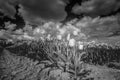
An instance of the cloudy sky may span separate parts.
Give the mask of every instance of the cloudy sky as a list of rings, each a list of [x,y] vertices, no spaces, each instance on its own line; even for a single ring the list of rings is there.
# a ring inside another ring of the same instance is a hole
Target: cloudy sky
[[[120,8],[120,1],[118,0],[87,0],[89,1],[81,0],[0,0],[0,11],[2,12],[6,15],[11,16],[9,17],[14,17],[14,16],[16,12],[15,5],[20,5],[19,12],[25,19],[31,21],[31,19],[35,21],[46,20],[60,21],[64,20],[67,15],[67,13],[65,9],[68,4],[72,4],[68,6],[72,6],[70,10],[71,10],[71,12],[78,15],[82,14],[92,16],[94,17],[99,16],[103,16],[107,15],[106,16],[116,11]],[[77,3],[81,3],[80,5]],[[84,2],[79,2],[82,1]]]
[[[38,24],[42,22],[48,21],[59,22],[64,21],[68,18],[69,18],[74,15],[73,19],[77,16],[84,18],[86,16],[87,16],[94,19],[94,18],[99,17],[102,19],[97,21],[99,21],[100,22],[91,23],[90,26],[85,27],[82,29],[83,31],[86,35],[90,34],[93,37],[107,36],[118,35],[120,34],[119,32],[120,30],[119,26],[120,22],[119,12],[120,8],[120,0],[0,0],[0,21],[1,19],[0,25],[2,24],[2,20],[4,21],[8,21],[9,20],[14,22],[14,23],[18,22],[20,26],[24,25],[24,23],[25,22],[28,22],[32,24]],[[104,18],[109,17],[114,18],[116,18],[112,21],[109,20]],[[8,17],[3,20],[3,16],[7,16]],[[107,20],[109,21],[101,21],[103,20]],[[17,16],[18,19],[16,19],[16,14]],[[19,20],[23,20],[25,21],[21,21]],[[16,7],[17,5],[18,7],[18,8]],[[108,32],[112,32],[110,33]],[[110,34],[106,34],[108,33]],[[19,16],[21,17],[18,17]],[[112,16],[114,17],[111,17]],[[104,23],[101,23],[102,22]]]

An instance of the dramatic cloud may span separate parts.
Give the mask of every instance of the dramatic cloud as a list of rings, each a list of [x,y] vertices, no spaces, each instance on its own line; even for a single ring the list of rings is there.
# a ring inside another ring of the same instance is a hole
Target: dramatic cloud
[[[3,14],[7,15],[11,17],[15,17],[16,19],[16,14],[18,14],[24,18],[25,22],[36,24],[40,24],[45,21],[61,21],[65,19],[67,17],[66,6],[69,8],[69,7],[73,9],[72,10],[72,13],[75,15],[79,15],[86,16],[86,15],[90,17],[106,16],[110,16],[108,15],[114,13],[118,13],[120,12],[116,12],[120,9],[120,1],[118,0],[87,0],[81,3],[81,5],[79,4],[77,4],[79,0],[0,0],[0,12],[5,13]],[[107,37],[116,36],[120,35],[120,17],[116,16],[119,18],[114,17],[106,18],[106,17],[96,20],[96,18],[92,19],[93,18],[86,20],[80,20],[80,24],[85,27],[80,28],[82,29],[81,31],[87,35],[93,38],[100,37]],[[22,26],[19,24],[23,23],[19,20],[21,19],[19,18],[15,20],[13,20],[16,25],[19,27]],[[71,6],[71,5],[68,6],[72,1],[76,1],[74,5],[73,3],[72,8]],[[16,5],[19,5],[19,9],[17,12]],[[18,26],[16,23],[16,20],[18,24],[19,22]],[[17,15],[18,18],[19,15]],[[6,21],[8,19],[7,17]],[[12,18],[11,21],[12,23]]]
[[[87,15],[95,17],[98,16],[104,15],[108,15],[118,10],[119,8],[120,10],[120,1],[118,0],[92,0],[84,2],[83,2],[81,6],[78,6],[78,5],[73,8],[73,12],[76,14],[80,14],[83,13]]]
[[[30,23],[34,22],[32,23],[38,23],[51,20],[54,21],[61,21],[65,19],[67,15],[67,12],[64,10],[68,7],[72,8],[72,12],[76,15],[81,15],[81,14],[94,17],[101,16],[102,14],[102,16],[111,14],[113,12],[118,11],[116,10],[120,9],[120,1],[118,0],[90,0],[82,2],[81,4],[82,5],[76,4],[81,2],[78,0],[0,0],[0,11],[11,17],[13,17],[14,16],[16,12],[15,5],[19,4],[20,5],[19,12],[23,17],[25,20],[30,22]],[[70,2],[74,2],[75,4],[70,3]]]
[[[94,18],[96,19],[86,18],[85,20],[85,18],[79,22],[78,22],[77,26],[80,27],[81,27],[81,32],[88,36],[88,38],[92,39],[95,38],[93,39],[97,38],[95,39],[101,38],[105,38],[117,36],[120,36],[120,24],[118,22],[118,17],[109,17],[105,18]]]
[[[22,1],[21,2],[22,10],[20,10],[20,11],[25,18],[29,20],[32,19],[34,19],[36,22],[38,20],[39,22],[40,18],[44,20],[48,20],[59,21],[63,20],[65,18],[66,14],[64,10],[65,5],[62,1],[61,3],[60,0],[24,0]]]
[[[31,21],[38,22],[46,20],[49,21],[47,20],[59,21],[63,20],[66,16],[66,12],[64,11],[65,3],[63,1],[59,0],[0,0],[0,11],[4,13],[6,15],[12,17],[14,17],[16,13],[15,5],[18,4],[20,5],[20,10],[19,8],[20,15],[21,13],[24,18],[25,19],[31,22]]]
[[[12,17],[15,15],[16,11],[15,7],[14,6],[18,3],[14,0],[13,1],[11,0],[0,0],[0,11],[4,13],[6,15]]]

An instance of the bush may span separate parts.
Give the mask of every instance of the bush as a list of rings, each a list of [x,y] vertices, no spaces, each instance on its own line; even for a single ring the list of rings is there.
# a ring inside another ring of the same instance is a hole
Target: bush
[[[89,47],[86,48],[85,51],[87,54],[87,55],[83,60],[88,63],[96,65],[98,64],[99,65],[103,65],[107,64],[111,62],[120,62],[120,48],[119,47],[115,47],[109,46],[107,47],[103,45],[103,46]]]

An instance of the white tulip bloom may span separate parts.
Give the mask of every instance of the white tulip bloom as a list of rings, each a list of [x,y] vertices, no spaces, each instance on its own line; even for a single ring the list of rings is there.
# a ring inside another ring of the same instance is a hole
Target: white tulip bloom
[[[70,40],[70,36],[72,35],[68,34],[67,37],[68,42]]]
[[[81,43],[78,47],[81,51],[84,47]]]
[[[79,41],[78,44],[78,49],[82,50],[84,47],[84,42]]]
[[[76,41],[74,40],[76,39],[70,39],[69,42],[69,46],[71,47],[75,46]]]
[[[60,34],[62,34],[63,35],[66,31],[66,29],[64,28],[60,29],[59,30]]]
[[[62,39],[62,36],[61,35],[57,35],[57,39],[60,40]]]
[[[76,35],[74,36],[78,35],[78,31],[73,31],[73,35]]]
[[[51,35],[49,33],[47,36],[47,39],[51,39]]]
[[[36,33],[40,33],[40,29],[38,27],[36,30]]]

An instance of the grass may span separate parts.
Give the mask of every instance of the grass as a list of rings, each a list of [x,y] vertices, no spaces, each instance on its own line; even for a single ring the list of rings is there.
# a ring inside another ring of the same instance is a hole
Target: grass
[[[71,47],[68,44],[68,42],[66,42],[58,40],[49,40],[45,39],[47,40],[38,40],[24,41],[20,41],[11,46],[7,47],[6,48],[6,49],[15,54],[19,56],[23,56],[28,58],[34,61],[38,61],[38,63],[36,64],[43,65],[43,66],[40,70],[38,75],[37,73],[38,80],[95,80],[91,77],[92,78],[87,78],[87,77],[91,72],[91,70],[89,70],[86,68],[86,64],[102,65],[113,61],[113,59],[117,58],[119,51],[120,51],[119,48],[114,48],[103,45],[89,47],[89,46],[87,47],[83,50],[79,50],[77,46]]]
[[[47,40],[38,40],[24,41],[20,41],[14,45],[9,47],[6,47],[6,49],[13,53],[17,54],[19,56],[24,56],[35,61],[39,61],[38,65],[39,64],[41,64],[45,66],[40,70],[39,75],[40,80],[82,80],[89,74],[90,70],[87,70],[86,71],[84,62],[81,60],[83,55],[85,55],[85,52],[80,52],[82,51],[78,50],[77,46],[73,47],[70,47],[68,44],[68,42],[66,42],[58,40],[49,40],[45,39]]]

